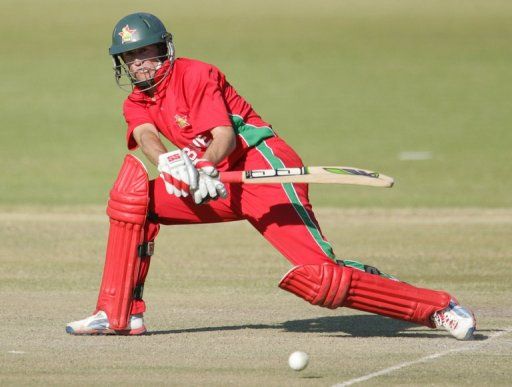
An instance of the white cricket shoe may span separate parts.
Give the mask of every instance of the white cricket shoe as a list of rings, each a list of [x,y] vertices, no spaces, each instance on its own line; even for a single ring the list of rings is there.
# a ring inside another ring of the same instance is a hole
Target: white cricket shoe
[[[458,304],[453,298],[449,303],[448,307],[440,311],[436,312],[432,315],[432,319],[437,328],[444,328],[454,336],[457,340],[469,340],[473,339],[473,334],[476,328],[476,320],[472,312]]]
[[[130,316],[129,324],[125,330],[116,330],[110,329],[108,319],[106,313],[103,311],[98,311],[97,313],[87,318],[69,323],[66,327],[66,332],[75,335],[138,335],[146,332],[146,328],[144,324],[143,314],[138,314]]]

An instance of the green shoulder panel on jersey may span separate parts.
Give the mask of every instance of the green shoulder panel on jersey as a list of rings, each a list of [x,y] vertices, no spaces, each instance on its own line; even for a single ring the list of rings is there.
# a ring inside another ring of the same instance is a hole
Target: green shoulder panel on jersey
[[[257,145],[261,143],[264,139],[276,136],[272,129],[268,126],[257,126],[250,124],[246,123],[241,116],[237,115],[229,115],[234,129],[237,135],[239,135],[247,145],[247,146],[252,147]]]

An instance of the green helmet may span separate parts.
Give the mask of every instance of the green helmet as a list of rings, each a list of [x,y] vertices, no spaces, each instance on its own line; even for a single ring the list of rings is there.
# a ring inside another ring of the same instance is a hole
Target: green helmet
[[[115,80],[121,88],[129,84],[140,86],[144,91],[157,85],[153,81],[146,84],[136,83],[135,79],[130,73],[127,66],[122,61],[122,54],[149,45],[160,45],[164,48],[161,56],[159,57],[162,62],[169,60],[172,64],[174,61],[174,46],[172,40],[172,34],[167,31],[163,23],[155,16],[151,14],[138,12],[123,17],[115,26],[112,35],[112,44],[108,52],[112,56],[114,63]],[[125,76],[129,79],[130,83],[124,83],[120,80]]]

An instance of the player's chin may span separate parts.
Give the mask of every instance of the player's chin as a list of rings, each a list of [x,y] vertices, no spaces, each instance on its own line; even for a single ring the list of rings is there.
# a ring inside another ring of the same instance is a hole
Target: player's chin
[[[145,82],[150,81],[154,78],[153,77],[147,74],[143,76],[137,76],[136,79],[137,83],[141,83]]]
[[[151,69],[151,70],[140,71],[140,72],[135,73],[135,77],[138,83],[139,82],[143,82],[152,80],[154,78],[156,71]]]

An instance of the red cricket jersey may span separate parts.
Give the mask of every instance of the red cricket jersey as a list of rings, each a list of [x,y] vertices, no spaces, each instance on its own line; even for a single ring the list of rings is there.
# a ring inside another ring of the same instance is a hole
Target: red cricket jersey
[[[245,101],[227,81],[225,75],[215,66],[187,58],[177,58],[170,73],[158,86],[153,99],[136,88],[126,99],[123,106],[123,112],[128,126],[127,135],[127,143],[130,150],[136,149],[137,145],[132,135],[133,130],[141,124],[148,123],[155,125],[159,132],[180,149],[188,148],[190,158],[201,157],[212,140],[210,130],[218,126],[232,126],[237,134],[237,146],[231,155],[217,166],[219,170],[227,170],[241,157],[248,148],[255,146],[265,139],[276,135],[269,124],[262,120],[249,103]],[[168,70],[168,62],[157,73],[161,74]]]

